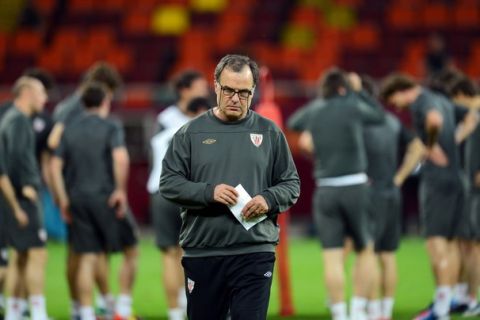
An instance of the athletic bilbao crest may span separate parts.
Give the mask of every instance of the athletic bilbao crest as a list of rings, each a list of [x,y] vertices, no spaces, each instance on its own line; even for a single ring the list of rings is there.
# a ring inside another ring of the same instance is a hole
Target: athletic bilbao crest
[[[263,134],[250,134],[250,137],[253,144],[257,147],[258,147],[262,144],[263,138]]]
[[[187,285],[189,293],[192,293],[193,290],[195,285],[195,282],[189,278],[187,278]]]

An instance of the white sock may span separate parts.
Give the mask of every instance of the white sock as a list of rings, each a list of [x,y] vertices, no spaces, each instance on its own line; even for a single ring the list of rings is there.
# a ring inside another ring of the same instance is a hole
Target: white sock
[[[113,312],[115,308],[115,298],[110,293],[103,295],[101,294],[97,295],[96,300],[96,304],[97,308],[105,310],[108,314],[113,314]]]
[[[115,313],[122,317],[123,318],[127,318],[131,316],[132,310],[132,306],[131,308],[132,303],[132,299],[130,295],[128,295],[122,294],[118,296],[115,309]]]
[[[186,291],[184,287],[182,287],[179,291],[178,298],[178,300],[177,298],[179,308],[181,308],[184,312],[186,315],[187,305],[187,300]]]
[[[174,308],[168,310],[168,320],[184,320],[184,312],[182,308]]]
[[[79,302],[75,300],[71,300],[71,304],[70,309],[71,318],[75,318],[80,316],[80,306]]]
[[[30,296],[29,301],[30,299],[31,320],[47,320],[48,318],[47,314],[46,309],[45,299],[43,295],[32,295],[34,296]]]
[[[89,306],[81,306],[79,311],[81,320],[95,320],[95,313],[93,307]]]
[[[368,315],[368,319],[372,320],[376,320],[380,319],[382,315],[381,310],[382,312],[381,304],[381,300],[377,299],[378,300],[370,300],[368,303],[367,307]]]
[[[367,299],[365,298],[355,296],[351,299],[350,310],[350,319],[353,320],[362,320],[367,319],[366,307],[367,303]]]
[[[459,304],[463,304],[468,303],[469,299],[468,292],[468,283],[457,283],[454,288],[453,291],[453,300]]]
[[[7,298],[6,301],[6,311],[5,320],[16,320],[21,318],[21,312],[19,304],[17,298]]]
[[[330,304],[330,308],[333,320],[348,320],[347,311],[347,306],[345,302],[338,302],[340,303]]]
[[[469,300],[468,305],[468,309],[472,309],[476,307],[478,304],[478,302],[476,298],[474,298],[470,297]]]
[[[27,312],[28,312],[29,307],[28,302],[26,299],[20,298],[22,299],[17,299],[20,312],[22,315]]]
[[[433,311],[435,315],[440,316],[445,316],[449,314],[450,305],[452,296],[452,291],[450,287],[448,286],[438,286],[435,293],[435,298],[433,307]]]
[[[392,319],[393,314],[394,298],[390,297],[389,297],[382,299],[382,318],[387,319]]]

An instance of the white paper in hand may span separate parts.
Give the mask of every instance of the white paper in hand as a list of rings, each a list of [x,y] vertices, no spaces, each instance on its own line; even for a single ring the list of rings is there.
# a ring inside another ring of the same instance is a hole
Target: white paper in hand
[[[235,217],[243,226],[247,230],[248,230],[260,222],[264,220],[268,216],[264,215],[258,217],[246,220],[242,214],[242,210],[245,206],[252,198],[244,188],[241,184],[240,184],[235,187],[238,193],[237,203],[234,205],[229,207],[231,211]]]

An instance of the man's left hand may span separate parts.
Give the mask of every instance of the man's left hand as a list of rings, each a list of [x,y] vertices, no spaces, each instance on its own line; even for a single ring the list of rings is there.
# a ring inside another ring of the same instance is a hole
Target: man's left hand
[[[258,196],[253,197],[245,206],[242,211],[243,216],[246,220],[256,218],[267,213],[269,209],[268,205],[264,197],[260,195],[256,195]]]

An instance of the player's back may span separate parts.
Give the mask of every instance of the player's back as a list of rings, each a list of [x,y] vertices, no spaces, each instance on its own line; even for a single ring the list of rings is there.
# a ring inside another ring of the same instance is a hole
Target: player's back
[[[113,121],[99,117],[98,115],[86,113],[71,124],[65,131],[58,153],[65,160],[65,169],[64,171],[67,191],[71,195],[101,195],[110,194],[114,189],[114,183],[112,161],[112,153],[113,149],[123,144],[123,134],[120,128]]]
[[[369,106],[357,94],[351,93],[345,96],[338,96],[326,100],[323,106],[310,113],[310,118],[309,129],[313,136],[315,155],[315,178],[333,177],[358,173],[366,171],[366,158],[363,137],[363,128],[365,123],[375,123],[383,120],[383,114],[373,106]]]
[[[53,118],[54,122],[60,122],[66,125],[70,123],[75,119],[81,115],[85,110],[79,94],[74,93],[63,100],[57,104],[54,110],[53,114]]]

